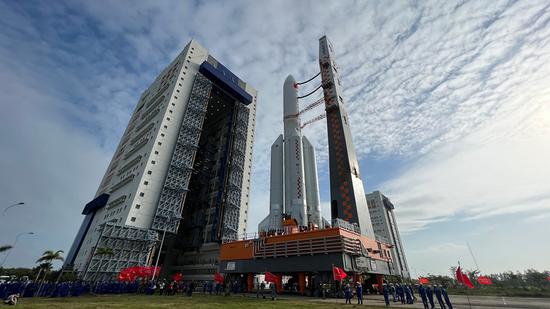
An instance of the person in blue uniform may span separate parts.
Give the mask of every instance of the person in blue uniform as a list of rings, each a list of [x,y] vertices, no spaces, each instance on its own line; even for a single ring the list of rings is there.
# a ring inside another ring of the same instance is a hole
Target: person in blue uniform
[[[405,293],[404,286],[400,284],[397,284],[397,286],[396,290],[398,295],[398,299],[400,300],[402,304],[405,304]]]
[[[359,282],[357,282],[356,287],[356,291],[358,302],[358,304],[363,304],[363,287],[361,283]]]
[[[352,294],[351,288],[349,284],[346,284],[345,288],[344,289],[345,303],[348,304],[348,303],[351,304]]]
[[[383,288],[382,290],[384,299],[386,306],[388,306],[390,305],[389,298],[389,293],[388,289],[387,284],[383,284]]]
[[[426,290],[424,286],[422,285],[420,285],[418,289],[418,291],[423,303],[424,309],[428,309],[428,303]]]
[[[435,285],[434,288],[434,292],[435,294],[440,307],[442,308],[440,309],[446,309],[446,307],[443,299],[441,290],[439,286],[437,285]]]
[[[430,309],[434,309],[435,305],[434,304],[433,292],[430,286],[427,286],[426,291],[426,295],[427,293],[428,300],[430,304]]]
[[[448,295],[447,291],[446,291],[445,287],[441,286],[441,292],[446,304],[447,304],[448,309],[453,309],[453,307]]]
[[[414,287],[412,285],[408,285],[408,287],[410,291],[412,297],[413,303],[414,303],[417,299],[414,292]]]
[[[397,298],[395,286],[392,284],[390,284],[389,289],[390,287],[390,292],[392,295],[393,302],[397,302]]]
[[[406,285],[403,286],[403,287],[405,294],[406,302],[407,304],[411,304],[413,303],[412,296],[411,292],[408,286]]]

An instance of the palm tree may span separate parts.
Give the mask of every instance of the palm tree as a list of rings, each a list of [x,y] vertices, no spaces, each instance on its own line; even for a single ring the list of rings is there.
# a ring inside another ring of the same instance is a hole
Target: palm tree
[[[3,252],[7,251],[13,248],[13,246],[9,245],[2,245],[4,246],[0,246],[0,253]]]
[[[55,260],[65,261],[61,254],[65,252],[63,250],[59,250],[55,251],[55,252],[51,250],[46,250],[42,255],[36,262],[38,263],[47,262],[51,263],[52,262]]]
[[[38,291],[40,291],[41,286],[45,279],[47,274],[52,268],[52,262],[55,260],[63,261],[64,259],[61,254],[65,252],[62,250],[53,251],[51,250],[46,250],[42,255],[36,262],[41,263],[40,265],[45,267],[44,270],[44,274],[40,287]]]

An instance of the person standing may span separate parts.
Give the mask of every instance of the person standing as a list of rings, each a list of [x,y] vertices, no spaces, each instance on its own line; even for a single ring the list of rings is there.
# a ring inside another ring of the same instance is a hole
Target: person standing
[[[392,284],[390,284],[390,292],[392,295],[393,302],[397,302],[397,296],[395,286]]]
[[[358,302],[357,304],[363,304],[363,287],[361,283],[359,282],[357,282],[356,287],[356,291]]]
[[[265,287],[265,283],[263,281],[258,285],[257,294],[256,292],[256,296],[258,299],[261,294],[262,298],[265,298],[264,291]]]
[[[405,293],[404,286],[400,284],[397,284],[397,288],[396,288],[398,296],[398,298],[401,302],[401,304],[405,304]]]
[[[351,304],[352,294],[351,288],[349,284],[346,284],[344,291],[345,301],[346,304]]]
[[[159,285],[159,294],[162,295],[164,294],[165,284],[164,280],[160,282]]]
[[[422,285],[420,285],[418,289],[418,291],[423,303],[424,309],[428,309],[428,304],[427,293],[425,287]]]
[[[434,292],[436,296],[438,302],[441,308],[442,309],[446,309],[442,295],[442,293],[440,287],[437,285],[435,285],[434,288]]]
[[[270,283],[271,297],[273,301],[276,300],[277,294],[276,287],[275,283],[272,282]]]
[[[435,308],[433,296],[433,292],[430,286],[427,286],[426,291],[426,295],[427,293],[428,300],[430,304],[430,309],[434,309]]]
[[[386,284],[383,284],[383,295],[386,306],[389,306],[390,304],[389,299],[388,288]]]
[[[417,297],[415,295],[414,289],[413,285],[409,285],[409,286],[413,300],[413,304],[416,300],[417,302]]]
[[[447,305],[448,309],[453,309],[453,307],[448,295],[447,291],[446,291],[445,287],[441,286],[441,292],[444,299]]]
[[[403,288],[405,293],[406,303],[408,304],[412,304],[413,302],[412,295],[410,290],[408,286],[409,285],[403,285]]]

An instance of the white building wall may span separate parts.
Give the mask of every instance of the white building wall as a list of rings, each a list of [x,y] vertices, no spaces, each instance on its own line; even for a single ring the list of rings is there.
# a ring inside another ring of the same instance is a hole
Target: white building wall
[[[367,203],[375,235],[378,240],[392,244],[394,246],[391,251],[392,253],[392,257],[395,267],[400,273],[401,276],[409,278],[410,277],[408,265],[406,259],[404,250],[396,221],[394,216],[393,209],[387,209],[384,205],[383,199],[384,197],[380,191],[375,191],[366,195]]]
[[[97,211],[75,260],[74,269],[82,272],[89,260],[99,237],[98,228],[103,223],[116,220],[117,223],[143,228],[150,228],[160,195],[185,110],[196,74],[201,63],[207,59],[208,51],[193,39],[184,49],[159,75],[156,79],[142,95],[140,99],[97,191],[96,197],[103,193],[111,194],[105,207]],[[252,152],[253,125],[255,120],[256,95],[251,110],[252,124],[249,128],[249,139],[245,175],[247,184],[244,188],[249,188],[249,175]],[[246,229],[246,216],[249,198],[243,199],[241,213],[242,226]],[[133,180],[111,193],[114,186],[133,174]],[[157,106],[149,115],[153,114],[157,108],[161,108],[154,118],[141,118],[152,106]],[[145,138],[149,139],[147,143],[128,156],[129,152]],[[151,124],[155,125],[131,145],[132,141]],[[139,161],[120,174],[121,169],[134,160]],[[164,95],[162,102],[156,102],[163,95],[156,96],[162,88]],[[247,189],[242,196],[247,197],[249,193]]]
[[[248,212],[250,199],[251,177],[251,169],[253,153],[253,143],[255,135],[255,127],[257,100],[257,91],[249,85],[246,84],[245,90],[253,96],[253,100],[251,104],[248,105],[249,111],[249,121],[247,134],[247,138],[245,160],[243,172],[243,178],[241,196],[241,203],[240,210],[238,231],[237,235],[245,235],[247,230]]]

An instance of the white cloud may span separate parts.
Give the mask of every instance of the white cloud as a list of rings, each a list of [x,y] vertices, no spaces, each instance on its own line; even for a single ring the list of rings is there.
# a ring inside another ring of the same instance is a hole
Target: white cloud
[[[13,153],[2,155],[0,165],[14,169],[10,173],[45,175],[59,180],[32,185],[63,201],[70,183],[74,203],[86,201],[97,187],[104,162],[110,157],[141,91],[180,50],[190,38],[195,38],[232,71],[258,89],[259,95],[249,229],[253,231],[268,210],[269,150],[272,142],[282,130],[282,81],[290,73],[301,81],[317,73],[317,39],[325,33],[333,41],[341,74],[357,152],[362,161],[368,156],[379,157],[419,158],[399,175],[381,187],[396,203],[402,229],[410,232],[458,216],[470,219],[505,213],[532,212],[548,209],[548,197],[545,193],[549,136],[548,87],[550,27],[548,5],[541,1],[514,2],[494,1],[490,6],[477,1],[447,2],[288,1],[172,2],[120,1],[115,2],[89,1],[80,3],[57,2],[40,7],[0,3],[0,54],[3,82],[0,86],[0,99],[4,102],[26,101],[20,105],[5,104],[3,115],[17,115],[2,124],[2,140],[12,145]],[[327,147],[325,122],[321,121],[307,127],[304,132],[316,146],[319,156],[320,175],[327,175]],[[1,188],[23,187],[24,179],[3,179]],[[18,119],[26,119],[40,131],[19,131]],[[18,194],[40,202],[45,194],[27,191]],[[66,162],[70,172],[61,172],[56,168],[59,160]],[[32,146],[42,141],[46,153],[32,151]],[[61,140],[68,141],[64,153],[54,149]],[[82,218],[76,212],[65,220],[79,222]],[[44,217],[52,220],[63,211],[57,211]],[[321,108],[308,114],[308,119],[322,112]],[[35,95],[25,97],[24,87]],[[303,86],[303,93],[317,85]],[[17,131],[18,138],[9,135]],[[72,237],[76,230],[67,231]]]

